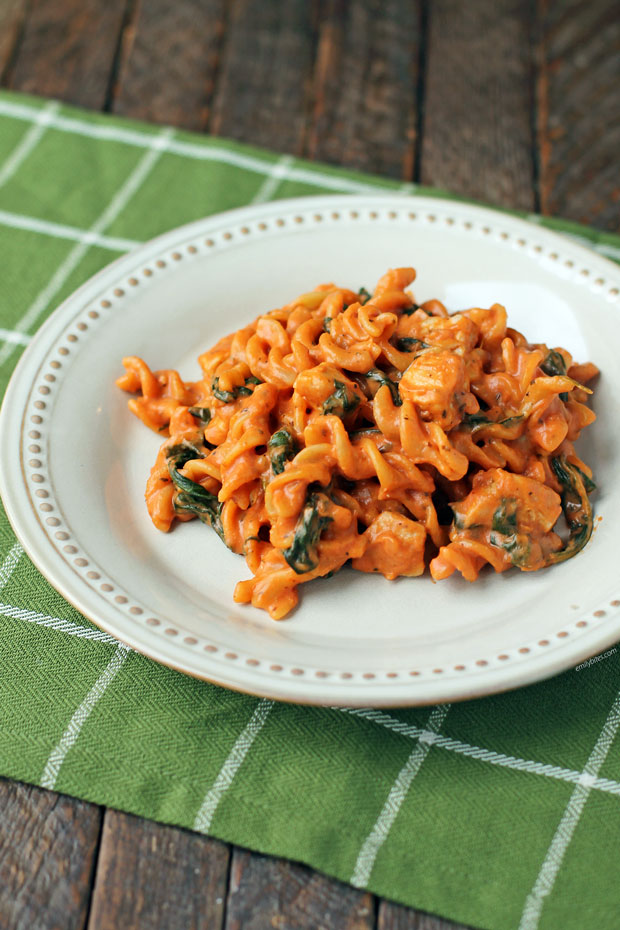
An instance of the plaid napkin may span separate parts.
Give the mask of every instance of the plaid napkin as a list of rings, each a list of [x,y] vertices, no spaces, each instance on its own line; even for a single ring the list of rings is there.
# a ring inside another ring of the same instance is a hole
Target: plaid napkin
[[[395,711],[314,709],[250,698],[183,676],[133,652],[83,618],[48,585],[23,554],[2,512],[0,519],[0,774],[158,820],[191,828],[256,850],[300,860],[330,875],[404,903],[483,928],[616,928],[619,922],[620,896],[616,859],[620,830],[620,654],[614,650],[602,660],[527,689],[458,705]],[[273,198],[325,192],[415,191],[414,187],[294,160],[236,144],[78,111],[50,102],[3,92],[0,96],[0,385],[3,389],[19,355],[36,328],[75,287],[127,249],[167,229],[216,211]],[[620,260],[620,239],[560,221],[536,220],[577,237],[609,257]]]

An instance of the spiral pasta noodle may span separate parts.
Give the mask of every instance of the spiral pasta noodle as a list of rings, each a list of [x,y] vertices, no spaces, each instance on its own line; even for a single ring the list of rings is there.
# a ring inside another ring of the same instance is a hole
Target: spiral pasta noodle
[[[197,518],[211,526],[232,551],[244,555],[253,577],[237,584],[233,599],[267,610],[274,619],[281,619],[297,604],[299,584],[330,574],[349,562],[354,569],[394,577],[422,575],[428,562],[434,581],[458,573],[473,582],[485,564],[500,573],[511,567],[532,572],[573,556],[588,542],[592,529],[592,471],[575,453],[574,442],[596,416],[587,405],[590,383],[599,372],[592,363],[575,364],[566,349],[531,343],[508,325],[505,308],[498,304],[449,314],[438,299],[418,305],[408,288],[415,278],[414,268],[396,268],[383,275],[372,293],[325,285],[261,316],[199,356],[201,379],[187,382],[174,370],[152,371],[140,357],[128,356],[117,386],[133,394],[128,407],[144,424],[165,437],[146,485],[146,506],[156,528],[167,532],[174,522]],[[565,533],[556,531],[562,513]]]

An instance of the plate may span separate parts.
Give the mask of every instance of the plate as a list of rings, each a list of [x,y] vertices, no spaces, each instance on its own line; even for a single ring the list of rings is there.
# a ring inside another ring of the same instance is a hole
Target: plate
[[[620,586],[615,562],[620,522],[619,460],[620,384],[619,268],[594,253],[540,227],[498,212],[447,200],[389,195],[304,198],[250,207],[214,216],[168,233],[108,266],[61,305],[36,335],[14,372],[0,416],[1,493],[11,522],[26,551],[59,592],[99,626],[142,653],[189,674],[253,694],[313,704],[372,706],[414,705],[480,696],[535,681],[570,667],[620,639]],[[434,585],[428,577],[392,581],[347,570],[303,586],[300,607],[282,622],[232,600],[235,581],[250,575],[243,559],[226,550],[216,535],[196,520],[165,536],[154,529],[143,505],[144,483],[161,441],[127,411],[127,396],[114,387],[124,354],[142,355],[154,369],[177,367],[187,379],[198,375],[197,355],[225,334],[323,281],[370,287],[388,266],[415,265],[417,300],[439,297],[452,310],[499,301],[507,306],[510,323],[533,340],[566,347],[579,360],[593,360],[603,371],[593,402],[598,415],[581,452],[594,467],[600,491],[595,502],[597,528],[587,548],[573,560],[535,574],[486,572],[473,586],[455,577]]]

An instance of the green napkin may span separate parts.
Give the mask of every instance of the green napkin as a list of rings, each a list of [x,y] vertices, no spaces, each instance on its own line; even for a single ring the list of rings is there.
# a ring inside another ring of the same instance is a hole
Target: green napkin
[[[615,928],[619,924],[620,896],[616,859],[620,833],[620,655],[614,650],[605,659],[542,684],[491,698],[442,707],[392,711],[316,709],[251,698],[182,676],[131,651],[82,617],[43,579],[22,552],[2,512],[0,519],[0,774],[168,823],[189,827],[256,850],[301,861],[338,878],[401,902],[483,928]],[[0,385],[3,389],[27,339],[62,299],[92,274],[138,242],[209,213],[273,198],[328,192],[416,191],[416,187],[299,161],[233,143],[130,122],[9,93],[0,93]],[[620,238],[560,221],[536,220],[577,237],[609,257],[620,260]]]

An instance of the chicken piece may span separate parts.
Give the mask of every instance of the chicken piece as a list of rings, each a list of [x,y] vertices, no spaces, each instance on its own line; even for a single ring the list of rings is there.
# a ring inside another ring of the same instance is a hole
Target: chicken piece
[[[426,537],[426,530],[422,525],[398,513],[386,510],[376,517],[362,536],[368,542],[364,554],[352,561],[353,568],[360,571],[381,573],[387,578],[392,580],[400,576],[420,576],[424,571],[424,552]]]
[[[418,328],[422,341],[430,345],[448,349],[459,354],[466,354],[474,348],[478,339],[479,331],[475,323],[465,315],[457,313],[446,318],[431,316],[422,321]]]
[[[448,350],[438,349],[423,352],[414,359],[401,378],[399,389],[402,399],[411,401],[419,408],[421,419],[438,423],[445,431],[449,431],[460,423],[464,414],[477,412],[479,404],[469,389],[465,363],[461,357]]]
[[[464,500],[451,505],[455,517],[450,533],[450,545],[441,548],[439,554],[431,563],[431,575],[437,580],[448,576],[457,568],[467,580],[474,581],[483,562],[489,562],[496,571],[503,571],[513,565],[524,571],[535,571],[549,564],[550,555],[562,548],[562,540],[552,530],[562,511],[560,496],[553,489],[532,478],[510,473],[500,468],[493,468],[476,474],[470,493]]]

